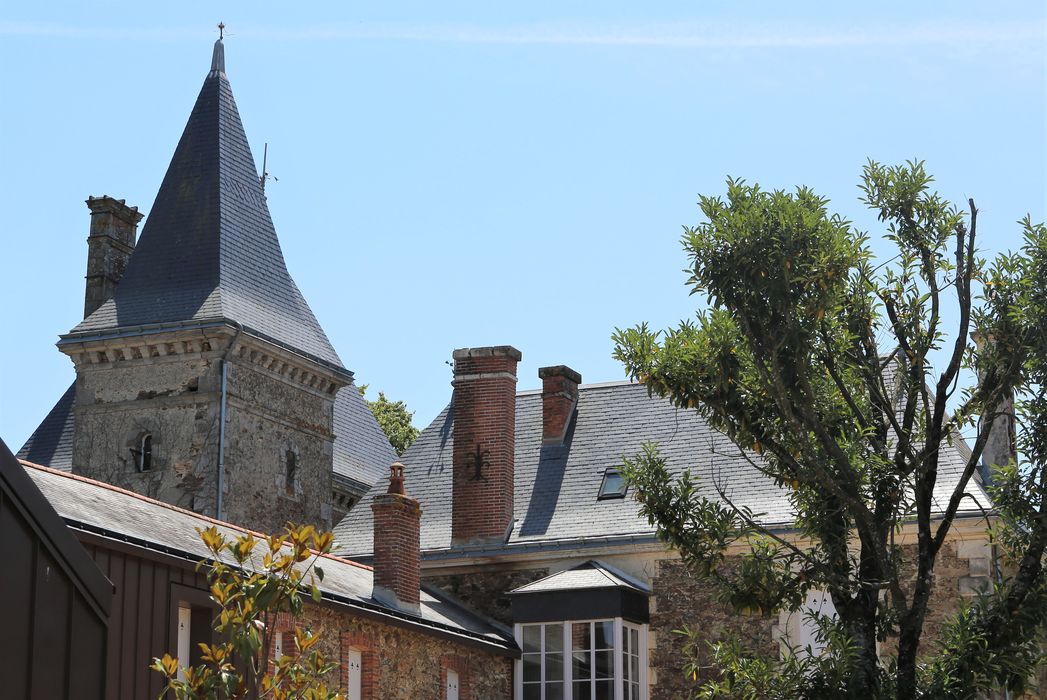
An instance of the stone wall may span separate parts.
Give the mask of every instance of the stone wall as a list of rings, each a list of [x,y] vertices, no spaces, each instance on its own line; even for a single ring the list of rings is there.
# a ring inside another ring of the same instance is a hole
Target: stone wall
[[[220,379],[218,352],[198,351],[191,356],[128,357],[111,351],[94,355],[96,362],[78,365],[73,453],[74,472],[128,489],[182,507],[210,514],[214,514]],[[148,471],[140,472],[135,461],[145,434],[151,435],[152,463]]]
[[[321,634],[320,649],[340,664],[338,686],[344,688],[347,680],[344,668],[347,651],[354,647],[362,652],[363,697],[367,700],[438,700],[445,697],[446,670],[451,669],[459,674],[461,700],[509,700],[512,696],[512,659],[446,639],[357,617],[333,608],[309,605],[302,624]],[[292,647],[285,643],[285,654]]]
[[[774,657],[780,653],[779,641],[783,632],[780,616],[740,615],[727,606],[716,602],[714,589],[709,582],[695,579],[677,558],[660,560],[653,583],[654,595],[651,602],[650,643],[649,659],[652,688],[651,700],[666,700],[684,697],[698,684],[683,674],[683,648],[686,638],[674,632],[685,627],[702,631],[705,641],[714,642],[723,639],[728,632],[739,636],[748,647]],[[922,654],[934,654],[934,642],[948,618],[983,587],[990,584],[990,548],[983,537],[965,540],[955,539],[946,542],[938,556],[934,577],[934,588],[925,623]],[[889,639],[880,646],[882,654],[892,654],[896,648],[896,639]],[[915,545],[905,545],[902,550],[910,561],[915,554]],[[703,664],[711,664],[711,651],[706,650],[701,659]]]
[[[226,473],[225,520],[265,531],[279,531],[286,522],[311,523],[328,530],[332,525],[333,415],[334,395],[297,384],[235,354],[228,375],[228,396],[225,457]],[[293,476],[288,471],[289,459],[293,461]]]
[[[703,631],[703,640],[711,642],[722,640],[729,632],[738,635],[752,650],[761,651],[772,657],[778,655],[778,643],[773,633],[779,616],[740,615],[728,606],[716,601],[714,589],[710,582],[694,578],[681,562],[676,558],[660,560],[653,583],[654,595],[650,601],[649,654],[649,679],[651,686],[651,700],[674,700],[688,696],[688,691],[696,688],[696,681],[685,676],[683,669],[685,636],[675,632],[686,628]],[[711,650],[705,647],[701,658],[703,666],[711,664]],[[709,675],[699,675],[698,682]]]
[[[548,568],[500,571],[496,570],[476,570],[461,574],[430,576],[423,570],[423,577],[425,582],[436,586],[450,594],[474,610],[508,626],[512,625],[510,598],[507,593],[512,590],[550,574]]]
[[[279,348],[222,327],[211,330],[181,331],[62,347],[73,359],[77,369],[73,471],[210,516],[216,516],[223,361],[228,361],[225,418],[223,520],[265,532],[279,532],[287,522],[314,524],[326,530],[332,527],[333,422],[334,396],[346,379]],[[150,435],[152,462],[148,470],[140,470],[135,458],[144,436]]]

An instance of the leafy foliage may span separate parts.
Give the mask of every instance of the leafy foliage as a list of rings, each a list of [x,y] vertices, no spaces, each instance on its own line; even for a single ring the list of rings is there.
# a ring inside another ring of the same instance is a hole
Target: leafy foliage
[[[325,679],[337,666],[315,647],[321,638],[302,627],[295,626],[294,634],[298,655],[284,655],[272,663],[276,615],[288,612],[295,620],[301,616],[304,604],[302,590],[308,590],[315,601],[321,597],[315,582],[323,579],[323,570],[316,564],[321,554],[329,552],[333,539],[331,533],[319,533],[311,526],[289,526],[284,534],[258,539],[251,532],[230,540],[214,526],[198,531],[212,558],[197,565],[207,570],[211,599],[217,607],[214,629],[218,643],[200,645],[202,663],[194,667],[168,654],[154,660],[150,668],[164,675],[167,685],[161,697],[169,693],[180,700],[257,697],[274,699],[335,700],[343,697],[337,690],[328,687]]]
[[[760,661],[732,643],[714,649],[722,680],[704,686],[703,697],[808,697],[816,686],[852,695],[912,698],[933,687],[936,697],[965,697],[1001,684],[1020,689],[1038,661],[1033,642],[1047,618],[1042,559],[1047,542],[1047,402],[1042,394],[1047,370],[1047,230],[1025,220],[1026,249],[987,263],[976,255],[977,208],[958,209],[930,189],[932,179],[919,161],[890,168],[871,161],[863,170],[863,201],[877,212],[897,255],[877,266],[866,238],[809,189],[768,192],[739,180],[728,180],[726,198],[703,196],[698,202],[706,222],[685,230],[682,243],[690,258],[688,286],[710,302],[696,319],[659,333],[643,325],[615,332],[615,355],[649,391],[697,412],[731,439],[751,468],[771,479],[793,506],[797,534],[787,539],[761,522],[760,514],[735,505],[721,483],[715,499],[702,496],[692,475],[674,477],[654,445],[624,464],[645,515],[694,572],[715,581],[721,598],[739,610],[796,611],[811,588],[828,591],[839,616],[824,659]],[[1017,572],[955,618],[939,642],[950,653],[922,665],[920,647],[937,558],[977,470],[995,412],[1016,391],[1021,397],[1023,463],[1000,466],[994,492],[1001,517],[993,532]],[[951,493],[936,501],[941,455],[965,431],[973,432],[972,446]],[[915,531],[916,551],[906,559],[896,537],[902,525]],[[897,657],[882,661],[876,642],[897,636]],[[978,382],[957,393],[964,369],[976,370]],[[736,563],[725,567],[728,550],[744,552]]]
[[[412,423],[414,412],[409,411],[404,401],[390,401],[383,392],[379,392],[378,400],[372,401],[367,401],[369,408],[398,456],[403,454],[416,440],[420,432]],[[360,387],[361,395],[365,395],[367,385]]]

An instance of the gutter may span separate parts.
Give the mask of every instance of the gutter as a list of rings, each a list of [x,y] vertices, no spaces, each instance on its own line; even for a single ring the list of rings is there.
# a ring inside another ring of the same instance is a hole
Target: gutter
[[[422,561],[426,568],[436,569],[459,564],[471,566],[484,559],[498,559],[503,561],[524,560],[552,555],[567,558],[581,552],[603,548],[621,548],[632,547],[654,551],[668,551],[668,546],[661,542],[653,532],[622,535],[587,536],[565,539],[528,541],[502,545],[473,545],[427,549],[422,551]],[[983,511],[960,511],[955,516],[953,522],[975,521],[996,515],[994,508]],[[776,533],[785,536],[802,533],[790,520],[777,523],[766,523],[767,527]],[[350,553],[343,549],[337,554],[361,563],[369,563],[373,558],[373,552]],[[940,522],[942,517],[934,517],[931,522]]]
[[[229,358],[244,329],[240,322],[234,322],[236,329],[236,333],[223,355],[221,362],[221,386],[220,390],[219,427],[217,471],[216,520],[224,520],[224,453],[227,404],[227,393]]]

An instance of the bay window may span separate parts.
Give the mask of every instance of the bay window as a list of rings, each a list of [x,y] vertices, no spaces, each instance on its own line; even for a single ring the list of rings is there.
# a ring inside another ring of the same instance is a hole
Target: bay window
[[[516,635],[522,651],[521,659],[517,663],[517,700],[646,700],[646,625],[635,624],[619,618],[597,620],[570,620],[559,622],[516,625]]]
[[[600,561],[591,560],[509,591],[516,638],[522,657],[515,663],[515,700],[647,700],[647,633],[650,587],[644,582]]]

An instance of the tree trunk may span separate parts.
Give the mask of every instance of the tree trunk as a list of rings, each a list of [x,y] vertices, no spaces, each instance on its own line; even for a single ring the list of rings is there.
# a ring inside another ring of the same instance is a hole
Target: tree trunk
[[[918,689],[917,678],[917,658],[930,590],[930,581],[932,568],[928,566],[926,575],[918,579],[909,613],[900,621],[897,676],[897,700],[911,700],[916,698]]]

